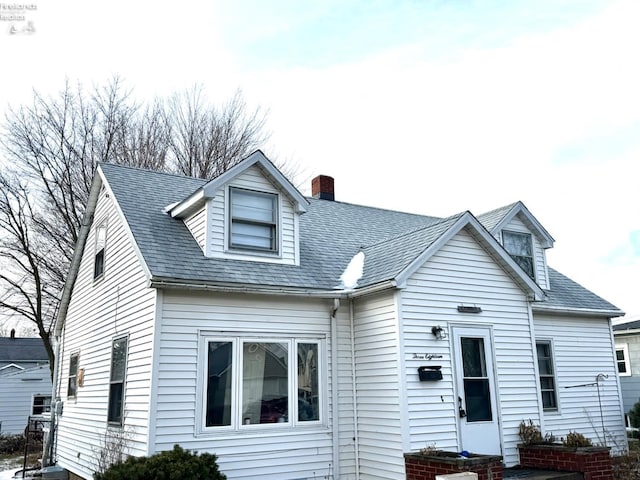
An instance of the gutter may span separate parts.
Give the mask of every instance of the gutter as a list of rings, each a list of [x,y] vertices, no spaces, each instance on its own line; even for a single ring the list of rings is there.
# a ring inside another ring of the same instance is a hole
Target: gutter
[[[546,306],[541,304],[534,303],[532,306],[534,312],[563,314],[568,315],[576,315],[588,317],[604,317],[608,318],[624,316],[624,312],[620,310],[598,310],[583,308],[574,308]]]
[[[191,283],[187,281],[157,278],[152,277],[148,283],[148,287],[160,289],[180,289],[198,291],[226,293],[248,293],[270,295],[295,296],[338,299],[343,298],[353,298],[392,288],[397,288],[396,281],[387,281],[355,290],[333,289],[314,289],[290,287],[272,287],[260,285],[223,283],[218,284],[200,283]]]

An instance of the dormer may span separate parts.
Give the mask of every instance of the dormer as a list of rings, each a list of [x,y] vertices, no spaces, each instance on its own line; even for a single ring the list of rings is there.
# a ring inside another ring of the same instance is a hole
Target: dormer
[[[549,289],[549,278],[546,257],[546,249],[553,247],[554,240],[525,206],[521,201],[516,203],[500,208],[479,216],[478,218],[489,231],[502,245],[518,265],[543,289]]]
[[[307,210],[308,202],[303,196],[261,151],[256,151],[244,160],[200,188],[184,200],[167,208],[169,215],[182,220],[189,230],[206,257],[235,259],[294,265],[299,265],[299,216]]]

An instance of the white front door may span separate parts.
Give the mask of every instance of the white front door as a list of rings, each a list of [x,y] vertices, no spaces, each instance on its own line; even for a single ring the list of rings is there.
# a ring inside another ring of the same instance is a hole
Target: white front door
[[[462,445],[462,449],[472,453],[501,455],[501,448],[494,372],[491,336],[489,328],[477,327],[453,327],[453,337],[455,352],[455,372],[457,385],[458,415]]]

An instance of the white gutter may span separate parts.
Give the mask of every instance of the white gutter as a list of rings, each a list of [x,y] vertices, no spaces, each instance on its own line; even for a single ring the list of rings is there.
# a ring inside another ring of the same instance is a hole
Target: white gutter
[[[355,290],[325,289],[312,289],[289,287],[272,287],[248,284],[219,284],[191,283],[177,280],[157,279],[152,278],[147,285],[151,288],[157,288],[159,289],[168,288],[225,293],[247,293],[271,295],[281,295],[326,298],[353,298],[396,287],[396,281],[388,281]]]
[[[532,306],[533,311],[543,313],[547,312],[550,313],[585,316],[592,317],[607,317],[607,318],[623,316],[625,312],[618,310],[598,310],[583,308],[576,308],[558,307],[550,306],[539,303],[534,303]]]

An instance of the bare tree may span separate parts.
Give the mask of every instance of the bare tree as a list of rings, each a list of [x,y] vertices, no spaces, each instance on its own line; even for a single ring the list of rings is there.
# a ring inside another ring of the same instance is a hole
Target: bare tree
[[[193,88],[166,100],[158,99],[146,106],[135,102],[130,91],[125,90],[122,80],[116,77],[102,87],[96,87],[89,93],[80,84],[73,86],[67,81],[58,96],[46,97],[34,91],[32,104],[8,109],[0,133],[0,145],[7,167],[0,170],[0,311],[10,312],[33,323],[45,345],[53,372],[54,358],[50,338],[62,291],[80,229],[95,170],[100,161],[171,172],[204,178],[213,178],[237,163],[268,139],[264,131],[265,115],[258,109],[250,113],[239,91],[223,108],[216,108],[207,101],[202,88]]]
[[[220,109],[208,103],[202,87],[197,86],[173,96],[169,102],[166,114],[166,121],[168,126],[171,152],[173,156],[175,170],[184,175],[209,179],[214,178],[230,168],[268,141],[268,135],[264,129],[266,118],[264,113],[259,108],[249,112],[240,91],[236,92],[232,99]]]

